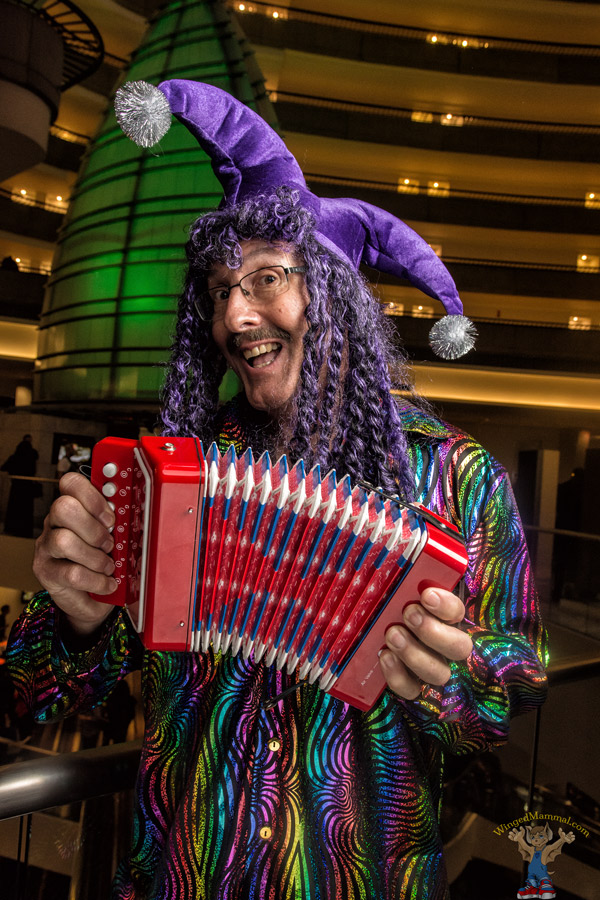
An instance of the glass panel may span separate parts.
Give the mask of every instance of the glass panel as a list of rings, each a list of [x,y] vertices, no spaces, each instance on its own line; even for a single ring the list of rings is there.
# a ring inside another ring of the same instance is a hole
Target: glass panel
[[[184,273],[183,261],[168,262],[164,261],[156,262],[152,266],[148,263],[131,264],[125,269],[123,278],[122,291],[123,296],[131,295],[136,296],[145,295],[148,299],[148,304],[152,303],[153,296],[155,296],[158,304],[164,308],[167,304],[167,298],[176,298],[180,291],[183,283]]]
[[[123,316],[120,323],[120,345],[124,347],[134,347],[139,346],[148,347],[159,346],[172,331],[175,323],[174,316],[168,316],[149,313],[136,315]]]

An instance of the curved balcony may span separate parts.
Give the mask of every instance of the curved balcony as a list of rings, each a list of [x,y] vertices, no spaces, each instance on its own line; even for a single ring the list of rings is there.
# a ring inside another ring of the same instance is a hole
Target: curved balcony
[[[278,90],[274,100],[277,116],[283,131],[291,131],[357,141],[364,141],[448,152],[574,162],[597,162],[600,155],[600,126],[566,125],[549,122],[516,120],[479,116],[454,116],[452,122],[444,124],[445,111],[422,113],[406,108],[392,107],[374,103],[357,103]]]
[[[423,69],[485,77],[518,79],[560,84],[600,84],[600,48],[595,44],[581,45],[501,38],[493,36],[441,31],[340,16],[288,6],[280,11],[275,5],[264,2],[241,3],[229,0],[228,5],[234,10],[245,33],[252,42],[362,61]]]
[[[550,372],[568,372],[585,374],[600,373],[600,329],[592,329],[584,331],[572,330],[552,324],[515,322],[478,318],[474,319],[478,334],[476,351],[460,359],[460,365],[504,369],[546,370]],[[440,362],[427,343],[430,323],[418,317],[393,315],[389,317],[403,345],[411,357],[423,362]]]
[[[579,198],[533,196],[485,191],[455,189],[450,187],[437,189],[426,185],[410,186],[404,190],[400,184],[317,175],[306,172],[307,183],[319,196],[336,197],[352,196],[385,209],[402,219],[424,222],[434,222],[515,230],[597,235],[600,231],[600,203]]]
[[[3,229],[13,234],[27,236],[51,243],[55,243],[65,213],[65,209],[48,209],[44,203],[30,198],[25,202],[14,198],[10,191],[0,188],[0,217],[3,223]]]

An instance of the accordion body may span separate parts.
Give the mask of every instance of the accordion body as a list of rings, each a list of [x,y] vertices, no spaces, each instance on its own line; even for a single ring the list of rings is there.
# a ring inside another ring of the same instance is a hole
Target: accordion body
[[[113,552],[117,589],[110,597],[96,596],[97,600],[125,607],[147,649],[201,652],[228,652],[287,669],[350,704],[368,711],[381,694],[386,684],[378,660],[387,627],[402,620],[402,609],[430,585],[453,590],[466,570],[467,556],[461,536],[452,524],[418,505],[404,504],[364,485],[352,485],[348,477],[338,480],[334,471],[322,476],[318,466],[307,472],[302,461],[290,466],[285,456],[274,463],[266,453],[255,461],[250,449],[238,457],[233,447],[221,454],[214,443],[206,452],[198,439],[148,436],[139,441],[107,437],[93,449],[92,482],[113,505],[116,517]]]

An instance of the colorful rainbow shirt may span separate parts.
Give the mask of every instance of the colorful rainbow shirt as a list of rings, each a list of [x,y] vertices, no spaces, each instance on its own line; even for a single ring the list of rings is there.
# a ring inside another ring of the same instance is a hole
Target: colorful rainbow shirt
[[[417,700],[406,702],[387,690],[372,711],[363,714],[307,683],[266,711],[261,703],[281,693],[293,678],[261,663],[222,655],[145,651],[121,610],[111,615],[95,648],[69,656],[60,640],[57,611],[45,592],[35,597],[13,630],[9,660],[18,689],[40,722],[76,713],[102,702],[118,678],[142,666],[146,727],[135,797],[134,828],[130,850],[115,874],[113,900],[430,900],[449,896],[438,825],[444,752],[464,755],[505,741],[511,716],[544,701],[543,636],[525,541],[507,474],[474,440],[422,413],[405,411],[406,428],[416,475],[418,500],[455,521],[465,536],[469,555],[465,625],[474,640],[474,651],[466,662],[451,663],[452,676],[444,688],[425,687]],[[221,448],[234,441],[242,451],[242,435],[233,420],[222,431]]]

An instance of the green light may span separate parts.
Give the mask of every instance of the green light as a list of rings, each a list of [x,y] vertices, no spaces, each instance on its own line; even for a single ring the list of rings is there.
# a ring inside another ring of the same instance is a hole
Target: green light
[[[118,128],[111,107],[82,167],[61,238],[42,316],[35,382],[35,402],[57,402],[62,405],[101,402],[156,403],[162,379],[162,365],[167,358],[185,266],[184,246],[191,223],[203,212],[218,206],[222,193],[210,163],[186,128],[175,120],[158,147],[146,152],[136,147]],[[162,11],[138,51],[125,80],[143,79],[155,84],[167,78],[191,78],[220,86],[273,120],[260,78],[246,66],[257,66],[224,5],[204,0],[177,0]],[[228,381],[223,387],[225,396],[237,389]]]

